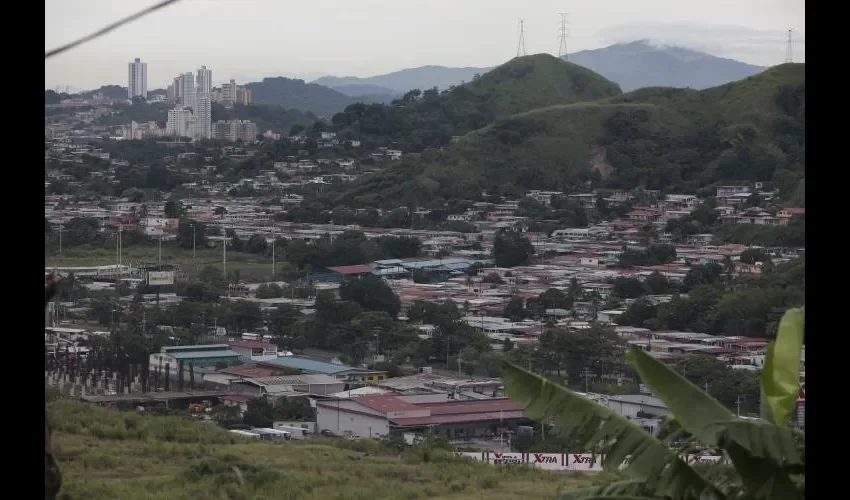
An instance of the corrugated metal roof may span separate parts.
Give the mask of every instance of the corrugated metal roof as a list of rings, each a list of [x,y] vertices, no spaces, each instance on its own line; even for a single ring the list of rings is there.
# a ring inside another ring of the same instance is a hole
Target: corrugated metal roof
[[[233,357],[238,357],[241,355],[234,351],[227,349],[223,350],[206,351],[194,352],[186,352],[182,353],[178,352],[168,354],[179,360],[212,358]]]
[[[336,273],[345,274],[368,274],[373,272],[373,268],[367,265],[350,265],[348,266],[329,267],[328,270]]]
[[[209,344],[207,345],[199,345],[177,346],[169,346],[163,347],[163,351],[168,353],[178,351],[196,351],[200,350],[207,351],[218,349],[219,350],[229,350],[229,344]]]
[[[260,363],[261,365],[282,367],[319,373],[330,374],[335,374],[350,371],[369,371],[363,369],[345,365],[328,363],[300,357],[290,356],[284,356],[272,361],[264,361]]]
[[[514,419],[522,419],[526,418],[522,410],[512,410],[510,411],[499,411],[483,413],[438,414],[427,417],[421,417],[401,418],[391,419],[398,425],[410,426],[421,425],[436,425],[456,423],[477,422],[484,422]]]

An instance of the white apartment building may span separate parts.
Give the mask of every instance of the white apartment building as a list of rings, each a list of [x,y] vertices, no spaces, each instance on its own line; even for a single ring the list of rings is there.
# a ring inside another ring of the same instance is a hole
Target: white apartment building
[[[176,92],[179,97],[179,102],[182,106],[190,108],[194,113],[196,105],[196,95],[195,78],[192,73],[185,73],[177,77],[177,90]]]
[[[255,123],[247,120],[233,120],[231,121],[218,121],[213,124],[213,132],[212,136],[214,139],[234,142],[238,140],[245,142],[252,142],[256,139],[257,133],[257,128]]]
[[[197,70],[196,89],[196,93],[210,93],[212,90],[212,74],[211,70],[207,69],[206,66],[203,66]]]
[[[230,80],[229,83],[222,84],[221,93],[221,100],[222,104],[226,107],[232,107],[236,98],[236,85],[235,80]]]
[[[196,96],[196,107],[194,111],[195,123],[194,138],[199,139],[210,139],[212,136],[211,109],[211,102],[209,92],[199,92]]]
[[[186,137],[193,138],[195,135],[195,121],[194,116],[191,110],[187,108],[177,108],[169,110],[166,129],[166,134],[170,136],[179,137]]]
[[[147,98],[147,63],[141,62],[139,58],[134,58],[136,59],[128,64],[128,99],[132,100],[135,97]]]

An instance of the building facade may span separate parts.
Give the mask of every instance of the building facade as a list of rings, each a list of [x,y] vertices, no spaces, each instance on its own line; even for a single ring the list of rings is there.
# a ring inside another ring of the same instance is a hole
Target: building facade
[[[147,63],[142,62],[137,57],[134,61],[129,63],[128,68],[128,99],[131,100],[136,97],[141,97],[147,100]]]
[[[251,142],[255,140],[257,133],[257,127],[253,122],[246,120],[232,120],[228,121],[217,121],[213,126],[213,130],[212,137],[217,140],[229,141],[234,142],[238,140],[245,142]]]
[[[197,70],[196,86],[195,84],[197,93],[210,93],[212,90],[212,74],[211,70],[206,68],[206,66],[203,66]]]
[[[194,139],[208,139],[212,138],[211,103],[209,92],[198,92],[195,99],[196,107],[194,110],[195,122]]]
[[[168,116],[166,130],[167,135],[175,137],[194,137],[194,127],[195,121],[191,110],[186,108],[176,108],[168,111]]]

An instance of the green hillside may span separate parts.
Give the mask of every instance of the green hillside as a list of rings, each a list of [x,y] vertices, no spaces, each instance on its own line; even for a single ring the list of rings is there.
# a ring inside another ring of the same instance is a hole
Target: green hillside
[[[703,91],[651,87],[601,101],[551,106],[503,118],[489,126],[467,134],[452,147],[367,178],[334,199],[353,206],[375,204],[382,206],[425,204],[444,198],[477,199],[483,189],[493,194],[516,195],[527,189],[552,189],[570,191],[587,184],[596,187],[629,188],[637,187],[694,193],[722,182],[749,181],[772,182],[785,196],[792,196],[805,175],[805,75],[803,64],[785,64],[746,79]]]
[[[355,440],[318,438],[310,441],[292,441],[273,444],[239,438],[215,425],[190,421],[186,416],[143,416],[133,412],[111,411],[68,400],[59,400],[48,404],[49,417],[56,429],[54,450],[64,480],[59,498],[99,500],[125,499],[132,500],[167,498],[173,500],[217,499],[222,500],[275,499],[307,500],[444,499],[551,499],[560,490],[588,486],[592,477],[579,474],[555,473],[532,469],[491,466],[457,459],[450,452],[434,449],[416,448],[401,453],[370,439]]]
[[[485,126],[500,118],[546,106],[604,99],[621,94],[618,86],[587,69],[545,54],[516,58],[465,84],[448,89],[414,89],[389,105],[377,104],[370,105],[358,104],[351,105],[332,119],[336,131],[343,137],[366,138],[380,144],[392,144],[406,152],[420,152],[428,148],[438,148],[448,145],[454,137]]]

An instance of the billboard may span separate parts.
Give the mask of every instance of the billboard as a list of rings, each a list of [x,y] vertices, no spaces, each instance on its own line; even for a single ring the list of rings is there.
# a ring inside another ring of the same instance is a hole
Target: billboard
[[[587,453],[536,453],[462,452],[456,452],[457,456],[496,465],[506,465],[523,466],[555,471],[567,471],[600,472],[604,470],[603,466],[604,456]],[[692,455],[682,455],[680,458],[689,464],[700,464],[721,463],[725,461],[725,457],[712,455]],[[623,469],[627,467],[631,457],[627,457],[623,464],[618,468]]]
[[[148,284],[152,286],[157,286],[174,285],[174,272],[148,272]]]

